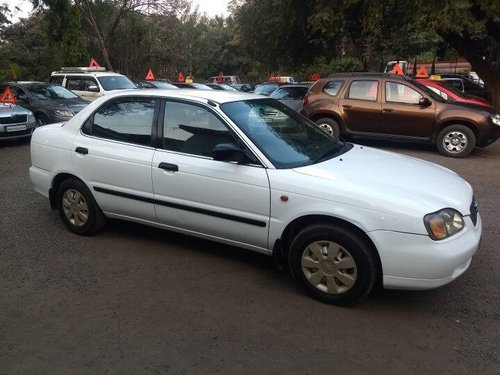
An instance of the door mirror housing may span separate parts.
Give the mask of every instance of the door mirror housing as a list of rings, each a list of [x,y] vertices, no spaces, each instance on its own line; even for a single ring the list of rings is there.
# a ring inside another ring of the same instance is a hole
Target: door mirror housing
[[[97,85],[89,85],[87,89],[88,91],[93,92],[99,92],[99,89]]]
[[[235,162],[242,164],[254,163],[257,161],[252,157],[243,149],[232,143],[223,143],[215,146],[212,152],[213,159],[218,161]]]
[[[423,107],[427,107],[431,105],[432,105],[432,103],[428,98],[424,97],[423,97],[419,99],[419,105]]]

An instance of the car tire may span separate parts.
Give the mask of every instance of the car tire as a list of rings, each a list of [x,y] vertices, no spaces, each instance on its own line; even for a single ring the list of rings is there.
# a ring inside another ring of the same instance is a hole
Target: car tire
[[[45,115],[41,114],[36,116],[36,119],[38,126],[43,126],[48,124],[49,122],[48,118]]]
[[[74,178],[70,178],[61,183],[57,190],[57,206],[61,219],[70,231],[82,235],[90,235],[95,233],[102,229],[106,223],[106,218],[99,207],[90,191],[84,183]]]
[[[325,131],[333,137],[337,139],[340,135],[340,127],[338,123],[338,122],[333,119],[329,118],[321,118],[315,121],[315,122],[321,129]]]
[[[289,253],[289,265],[293,279],[305,293],[315,299],[325,303],[343,306],[349,306],[357,303],[367,296],[374,286],[377,276],[377,263],[371,247],[358,235],[347,229],[329,224],[323,223],[309,226],[298,233],[292,241]]]
[[[457,158],[462,158],[467,156],[472,152],[476,145],[476,137],[473,131],[466,126],[457,124],[448,126],[441,130],[438,135],[436,144],[439,152],[445,156]]]

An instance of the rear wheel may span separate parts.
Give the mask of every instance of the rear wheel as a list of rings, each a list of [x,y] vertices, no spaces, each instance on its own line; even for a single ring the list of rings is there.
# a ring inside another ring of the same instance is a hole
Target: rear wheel
[[[347,229],[324,223],[312,225],[304,229],[296,235],[291,244],[289,255],[289,263],[292,275],[297,284],[310,296],[320,301],[332,304],[345,306],[354,304],[366,297],[373,287],[377,274],[376,260],[369,246],[353,232]]]
[[[457,125],[449,125],[440,132],[437,138],[437,147],[440,153],[445,156],[457,158],[462,158],[470,154],[476,146],[476,137],[473,131],[465,125]]]
[[[73,232],[82,235],[90,235],[98,231],[103,228],[106,222],[106,218],[100,209],[88,188],[79,180],[71,178],[62,182],[57,191],[57,205],[60,216],[66,226]]]
[[[340,136],[340,127],[338,123],[338,122],[333,119],[329,118],[321,118],[315,121],[315,123],[322,129],[332,136],[332,137],[337,138]]]

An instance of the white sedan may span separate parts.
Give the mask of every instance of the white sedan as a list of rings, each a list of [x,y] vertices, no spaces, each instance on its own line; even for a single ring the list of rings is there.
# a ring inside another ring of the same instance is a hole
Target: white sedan
[[[256,95],[219,91],[187,90],[142,90],[112,94],[96,100],[66,123],[38,127],[32,136],[30,177],[36,191],[49,198],[51,207],[58,210],[65,225],[76,234],[89,235],[101,229],[109,217],[128,220],[200,237],[276,256],[288,264],[293,277],[305,292],[320,301],[341,305],[354,304],[366,296],[378,280],[388,289],[429,289],[449,283],[463,273],[469,266],[481,239],[481,221],[471,186],[452,171],[431,163],[334,139],[302,116],[275,100]]]

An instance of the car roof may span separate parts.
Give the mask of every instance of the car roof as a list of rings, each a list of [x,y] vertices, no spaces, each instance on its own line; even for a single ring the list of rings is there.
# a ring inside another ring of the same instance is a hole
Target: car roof
[[[3,83],[1,84],[14,85],[18,85],[23,87],[28,86],[61,86],[61,85],[56,83],[50,82],[30,81],[18,81],[16,82],[9,82]]]
[[[141,90],[127,90],[108,94],[104,97],[108,98],[126,96],[151,96],[184,99],[203,99],[207,101],[212,101],[219,104],[236,101],[255,99],[264,99],[261,95],[238,92],[239,91],[211,90],[185,89],[181,90],[150,89],[145,89]]]
[[[125,75],[119,73],[108,71],[91,72],[83,71],[79,72],[75,71],[55,71],[51,73],[51,76],[92,76],[96,77],[111,76],[123,76]]]
[[[287,88],[308,88],[311,86],[307,84],[287,84],[286,85],[282,85],[278,88],[280,89]]]

